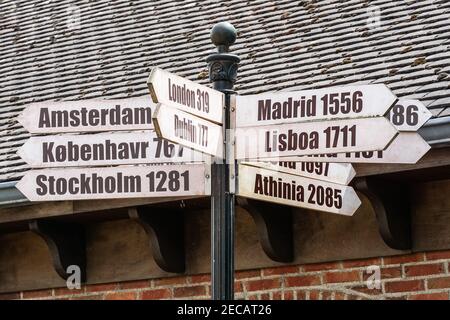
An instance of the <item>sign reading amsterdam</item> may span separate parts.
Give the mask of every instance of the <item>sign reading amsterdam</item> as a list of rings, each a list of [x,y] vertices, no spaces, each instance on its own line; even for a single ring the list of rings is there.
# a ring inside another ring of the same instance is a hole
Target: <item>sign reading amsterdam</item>
[[[18,183],[17,187],[30,201],[47,201],[128,198],[186,196],[201,196],[210,194],[210,182],[206,179],[207,170],[204,164],[191,164],[191,165],[169,166],[165,165],[153,166],[135,166],[71,169],[37,170],[28,171]]]
[[[160,137],[179,144],[199,151],[211,155],[219,157],[223,157],[223,138],[222,127],[218,125],[177,109],[169,107],[163,104],[158,104],[154,117],[155,130]]]
[[[152,71],[147,82],[152,99],[156,103],[161,103],[181,110],[211,121],[222,124],[223,120],[223,111],[225,99],[225,95],[218,91],[186,79],[165,71],[159,68],[155,67]]]
[[[283,162],[242,162],[242,164],[266,169],[305,177],[344,185],[348,185],[354,177],[356,173],[352,165],[347,163],[312,162]]]
[[[397,98],[384,84],[375,84],[373,85],[366,85],[342,87],[336,87],[314,90],[287,92],[273,92],[254,95],[242,96],[236,96],[236,127],[243,127],[289,123],[297,123],[318,120],[329,120],[370,117],[379,116],[384,116],[388,110],[395,102]]]
[[[201,153],[169,142],[158,137],[154,131],[144,131],[142,132],[98,134],[80,135],[67,135],[32,137],[18,150],[18,155],[33,168],[54,167],[118,165],[131,164],[169,163],[192,162],[202,162],[204,157]]]
[[[258,200],[268,201],[298,207],[322,211],[351,216],[357,210],[361,203],[353,188],[341,185],[273,171],[244,165],[239,165],[239,174],[238,195]]]
[[[69,132],[89,132],[112,131],[135,130],[148,130],[153,128],[152,120],[152,116],[155,105],[149,97],[140,97],[120,100],[88,100],[57,102],[42,102],[29,105],[18,118],[19,123],[32,134],[64,133]]]
[[[386,118],[382,117],[367,118],[321,122],[312,122],[243,128],[237,128],[235,133],[236,141],[236,159],[242,159],[268,158],[279,157],[306,155],[374,150],[383,150],[397,134],[397,131]]]

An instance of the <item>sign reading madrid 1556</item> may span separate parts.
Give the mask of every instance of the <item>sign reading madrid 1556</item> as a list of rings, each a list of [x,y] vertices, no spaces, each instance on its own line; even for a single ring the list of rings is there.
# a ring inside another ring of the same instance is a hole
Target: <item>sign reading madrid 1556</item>
[[[236,141],[236,159],[253,159],[320,154],[377,150],[383,150],[397,134],[397,131],[387,119],[383,117],[367,118],[343,120],[310,122],[241,128],[237,128],[235,133]]]
[[[238,195],[254,199],[273,202],[298,207],[350,216],[354,214],[361,202],[353,188],[341,185],[273,171],[240,164],[239,168],[238,191]]]
[[[152,70],[147,83],[154,103],[161,103],[184,111],[205,119],[221,124],[223,123],[223,111],[225,99],[225,95],[218,91],[165,71],[155,66]]]
[[[221,126],[195,116],[191,114],[178,109],[169,107],[163,104],[158,104],[157,108],[154,114],[154,125],[158,136],[173,142],[216,157],[223,157],[223,134]]]
[[[388,110],[395,102],[397,98],[384,84],[375,84],[373,85],[366,85],[342,87],[336,87],[314,90],[287,92],[273,92],[254,95],[242,96],[236,96],[236,127],[244,127],[288,123],[296,123],[308,121],[323,120],[331,120],[351,118],[359,118],[379,116],[384,116]]]
[[[204,161],[204,155],[191,149],[176,145],[157,137],[156,132],[152,131],[143,131],[142,132],[75,135],[65,135],[32,137],[18,150],[17,154],[29,165],[34,168],[81,166],[93,166],[160,163],[200,162]]]
[[[28,131],[33,134],[63,133],[70,132],[92,132],[109,131],[132,130],[148,130],[153,128],[152,119],[153,109],[155,105],[150,98],[146,97],[132,98],[120,100],[89,100],[34,103],[28,106],[18,118],[19,123]]]
[[[161,197],[182,196],[201,196],[210,194],[210,183],[207,177],[207,168],[203,163],[177,166],[164,165],[154,166],[136,166],[69,169],[35,170],[26,172],[23,178],[18,182],[17,187],[30,201],[47,201],[70,200],[126,198]]]

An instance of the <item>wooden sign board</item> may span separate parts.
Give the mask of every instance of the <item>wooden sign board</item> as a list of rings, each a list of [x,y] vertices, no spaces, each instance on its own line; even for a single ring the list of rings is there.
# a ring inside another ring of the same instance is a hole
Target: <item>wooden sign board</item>
[[[33,170],[26,172],[24,176],[15,187],[31,201],[51,201],[132,198],[157,197],[200,196],[210,195],[210,182],[207,178],[207,167],[202,164],[184,165],[134,166],[112,167]]]
[[[312,156],[290,157],[281,158],[284,161],[319,162],[348,163],[372,163],[411,164],[416,164],[431,148],[428,144],[418,133],[412,132],[400,132],[390,145],[385,150],[379,151],[373,151],[346,153],[314,155]],[[274,158],[270,161],[278,161],[278,158]]]
[[[353,188],[341,185],[273,171],[261,168],[243,165],[239,165],[238,184],[238,194],[239,196],[291,206],[333,213],[343,215],[352,216],[362,203]]]
[[[432,117],[432,113],[428,110],[422,102],[415,100],[400,99],[390,110],[387,115],[387,117],[398,131],[411,131],[415,132],[420,128]]]
[[[334,153],[383,150],[397,134],[397,131],[385,117],[376,117],[374,118],[367,118],[343,120],[299,123],[243,128],[237,128],[235,132],[236,146],[236,159],[259,159],[306,155]]]
[[[163,104],[158,104],[157,108],[154,115],[154,120],[155,129],[159,137],[210,155],[223,158],[223,134],[221,126],[174,108],[169,107]]]
[[[155,67],[152,70],[147,82],[150,92],[152,98],[155,103],[161,103],[195,115],[202,118],[221,124],[223,123],[223,112],[225,100],[225,95],[217,90],[201,85],[189,80]]]
[[[266,169],[269,170],[286,173],[299,176],[345,185],[348,185],[355,176],[356,172],[351,164],[345,163],[314,162],[286,162],[282,161],[276,162],[242,162],[242,164]]]
[[[125,165],[134,164],[179,163],[203,162],[207,156],[188,148],[173,144],[166,140],[158,138],[155,131],[143,131],[139,132],[77,135],[65,135],[32,137],[16,152],[31,168],[48,168],[55,167]]]
[[[65,133],[84,132],[118,131],[141,130],[148,130],[153,129],[152,117],[155,105],[147,95],[143,97],[133,98],[118,100],[102,100],[98,99],[74,101],[48,102],[41,102],[32,104],[26,107],[24,111],[20,114],[17,120],[26,130],[33,134]]]
[[[384,84],[373,84],[371,85],[366,85],[339,87],[335,87],[313,90],[286,92],[271,92],[253,95],[241,96],[236,96],[236,127],[251,127],[263,125],[269,125],[306,122],[320,120],[330,120],[384,116],[389,109],[395,102],[397,98]]]

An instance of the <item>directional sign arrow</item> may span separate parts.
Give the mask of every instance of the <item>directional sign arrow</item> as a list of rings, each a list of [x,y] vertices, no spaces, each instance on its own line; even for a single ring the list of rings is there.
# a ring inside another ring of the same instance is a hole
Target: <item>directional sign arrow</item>
[[[414,132],[400,132],[392,142],[385,150],[381,151],[354,152],[350,153],[342,153],[315,155],[311,156],[291,157],[282,158],[283,161],[319,162],[350,163],[381,163],[404,164],[416,164],[431,148],[425,140],[418,134]],[[277,158],[271,159],[271,161],[280,160]]]
[[[236,127],[243,127],[289,123],[295,123],[319,120],[329,120],[383,116],[395,102],[397,98],[384,84],[375,84],[373,85],[365,85],[341,87],[336,87],[314,90],[287,92],[273,92],[244,96],[236,96]]]
[[[155,67],[152,70],[147,82],[152,99],[156,103],[161,103],[184,111],[205,119],[221,124],[223,123],[223,111],[225,100],[225,95],[218,91],[202,85]]]
[[[83,166],[95,166],[139,164],[203,162],[205,155],[190,149],[175,145],[165,140],[158,138],[155,131],[143,131],[141,132],[76,135],[42,136],[29,138],[17,153],[24,161],[33,168]]]
[[[159,137],[201,152],[218,157],[223,157],[223,136],[222,127],[209,121],[199,118],[189,113],[173,108],[167,106],[163,104],[158,104],[157,108],[154,115],[154,121],[155,129]]]
[[[374,150],[383,150],[397,134],[397,131],[386,118],[382,117],[368,118],[300,123],[242,128],[237,128],[235,133],[236,143],[236,159],[259,159],[294,156],[320,154]]]
[[[427,109],[423,103],[417,100],[412,100],[400,99],[391,109],[388,113],[387,117],[398,131],[411,131],[415,132],[421,127],[432,117],[432,113]]]
[[[193,164],[174,166],[167,165],[153,166],[135,166],[113,167],[33,170],[26,172],[24,176],[16,186],[30,201],[47,201],[130,198],[185,196],[201,196],[210,194],[210,184],[206,166],[202,164]]]
[[[152,116],[155,106],[150,97],[144,96],[144,97],[124,99],[120,100],[92,100],[49,102],[45,102],[35,103],[28,106],[17,119],[24,128],[31,133],[36,134],[61,133],[74,132],[90,132],[134,130],[148,130],[153,129]]]
[[[351,164],[345,163],[310,162],[242,162],[242,164],[255,167],[263,168],[269,170],[291,174],[305,177],[344,185],[348,185],[356,174],[356,172]]]
[[[243,165],[239,165],[238,186],[238,195],[249,198],[309,209],[334,213],[343,215],[352,216],[361,204],[361,202],[353,188],[331,183],[307,178],[260,168]]]

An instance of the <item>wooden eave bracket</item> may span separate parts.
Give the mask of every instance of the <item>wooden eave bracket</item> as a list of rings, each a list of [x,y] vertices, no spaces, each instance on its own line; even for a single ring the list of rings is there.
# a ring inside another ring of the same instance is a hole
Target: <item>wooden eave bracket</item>
[[[73,223],[66,223],[44,219],[32,220],[27,223],[30,231],[38,235],[44,240],[48,247],[51,255],[54,267],[59,276],[66,280],[71,274],[70,270],[68,270],[69,266],[76,266],[80,269],[81,275],[81,281],[83,284],[86,280],[86,241],[85,230],[83,226]]]
[[[249,213],[255,222],[262,249],[271,260],[285,263],[292,262],[294,258],[293,241],[293,235],[292,212],[291,208],[286,206],[239,197],[237,197],[237,203]]]
[[[375,212],[379,227],[379,231],[384,242],[391,248],[398,250],[408,250],[412,248],[411,225],[411,208],[409,194],[409,190],[407,185],[396,181],[387,180],[379,177],[372,176],[368,177],[357,178],[354,183],[355,189],[364,194],[369,200]]]
[[[184,228],[184,215],[180,210],[172,209],[165,209],[152,212],[150,207],[138,207],[128,209],[129,218],[135,221],[143,227],[149,239],[150,248],[155,261],[162,270],[173,273],[185,273],[185,251]]]

